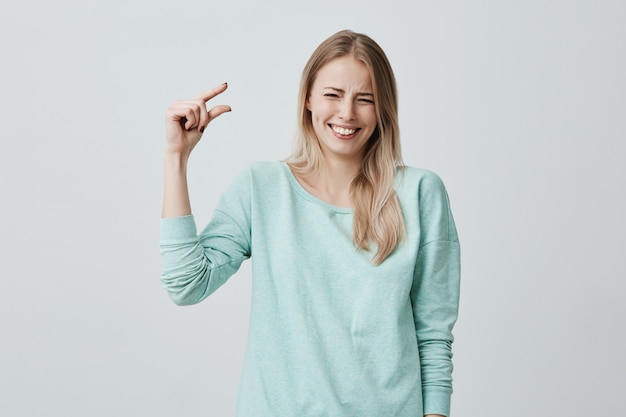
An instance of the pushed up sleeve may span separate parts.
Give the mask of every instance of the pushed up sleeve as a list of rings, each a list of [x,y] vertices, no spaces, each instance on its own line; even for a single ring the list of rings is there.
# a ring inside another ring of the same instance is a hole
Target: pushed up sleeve
[[[172,300],[179,305],[190,305],[200,302],[220,287],[231,276],[238,270],[242,262],[251,256],[250,233],[250,187],[248,177],[245,172],[233,183],[221,198],[211,220],[204,230],[198,236],[194,216],[161,219],[160,247],[162,258],[161,282]]]
[[[443,184],[437,176],[433,174],[424,179],[420,185],[419,199],[420,221],[420,245],[415,268],[413,288],[411,293],[420,359],[424,414],[438,414],[449,416],[452,390],[452,352],[451,347],[453,340],[452,330],[457,318],[459,299],[460,261],[460,250],[455,226],[450,209],[447,193]]]

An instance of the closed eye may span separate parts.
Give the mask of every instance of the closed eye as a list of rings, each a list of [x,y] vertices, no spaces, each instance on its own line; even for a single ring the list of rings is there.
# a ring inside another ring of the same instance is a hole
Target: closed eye
[[[338,98],[339,96],[337,94],[333,93],[325,93],[324,95],[325,97],[329,97]]]

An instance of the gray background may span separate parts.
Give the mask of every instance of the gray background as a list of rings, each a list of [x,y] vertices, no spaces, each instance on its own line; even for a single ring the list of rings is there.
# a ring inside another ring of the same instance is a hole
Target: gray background
[[[0,416],[232,416],[245,341],[250,290],[249,264],[212,297],[197,306],[181,308],[171,303],[159,284],[158,224],[162,192],[163,117],[167,104],[228,80],[231,88],[218,100],[234,109],[213,123],[192,158],[190,181],[194,211],[200,226],[207,222],[219,195],[244,166],[253,161],[282,159],[289,153],[294,124],[297,87],[302,66],[317,44],[337,30],[348,28],[369,34],[387,51],[399,82],[404,156],[407,163],[437,171],[448,187],[462,243],[463,269],[461,315],[456,329],[453,416],[620,415],[626,406],[626,290],[624,256],[626,96],[626,4],[622,1],[365,1],[265,2],[157,1],[40,1],[3,3],[0,7],[1,171]]]

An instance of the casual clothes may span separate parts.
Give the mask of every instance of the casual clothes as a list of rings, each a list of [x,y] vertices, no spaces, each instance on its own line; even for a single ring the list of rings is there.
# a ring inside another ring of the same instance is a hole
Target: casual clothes
[[[252,300],[247,351],[240,386],[237,417],[320,417],[324,416],[415,417],[424,414],[449,414],[452,385],[452,329],[457,317],[460,273],[459,245],[446,191],[439,177],[430,171],[408,167],[399,169],[394,185],[404,216],[407,237],[384,262],[377,266],[371,263],[375,248],[370,252],[359,250],[353,244],[352,209],[335,207],[308,193],[297,181],[284,162],[254,163],[241,174],[222,197],[210,223],[198,237],[193,216],[161,219],[162,283],[175,303],[182,305],[198,303],[220,287],[247,258],[252,258]]]

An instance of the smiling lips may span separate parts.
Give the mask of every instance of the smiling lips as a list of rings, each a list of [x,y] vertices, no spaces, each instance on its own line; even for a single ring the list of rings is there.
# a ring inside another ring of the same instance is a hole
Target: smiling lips
[[[348,138],[354,135],[359,129],[353,128],[345,128],[334,125],[330,125],[330,126],[333,131],[333,132],[342,137],[347,138]]]

